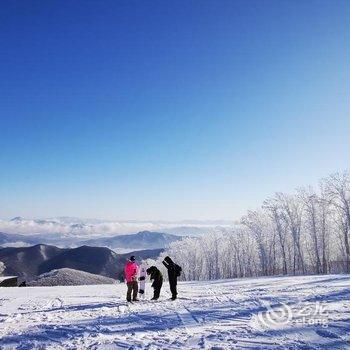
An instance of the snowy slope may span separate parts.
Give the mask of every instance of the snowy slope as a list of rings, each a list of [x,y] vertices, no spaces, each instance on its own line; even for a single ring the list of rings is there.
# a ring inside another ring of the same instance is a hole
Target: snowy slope
[[[329,276],[281,277],[230,280],[213,282],[188,282],[179,284],[180,299],[174,302],[168,300],[169,296],[167,283],[163,288],[159,302],[146,301],[127,305],[124,301],[125,285],[112,285],[59,287],[0,288],[0,349],[145,349],[324,349],[350,349],[350,275],[328,275]],[[324,325],[303,322],[303,318],[316,320],[321,314]],[[318,316],[313,309],[321,303],[323,310]],[[147,300],[151,297],[148,289]]]
[[[34,280],[28,283],[29,286],[68,286],[87,285],[110,284],[115,284],[116,280],[107,277],[89,273],[84,271],[76,270],[68,268],[64,268],[60,269],[57,269],[40,275]]]

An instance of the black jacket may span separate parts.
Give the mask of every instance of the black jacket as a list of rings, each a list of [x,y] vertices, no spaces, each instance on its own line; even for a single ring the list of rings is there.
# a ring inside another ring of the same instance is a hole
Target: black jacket
[[[179,269],[181,272],[181,268],[173,262],[171,258],[167,256],[163,261],[163,265],[167,268],[168,272],[168,276],[170,284],[171,283],[175,283],[177,282],[177,278],[179,275]]]
[[[146,270],[147,274],[150,275],[150,280],[152,281],[153,279],[152,287],[155,288],[161,286],[163,282],[163,276],[159,269],[155,266],[152,266]]]

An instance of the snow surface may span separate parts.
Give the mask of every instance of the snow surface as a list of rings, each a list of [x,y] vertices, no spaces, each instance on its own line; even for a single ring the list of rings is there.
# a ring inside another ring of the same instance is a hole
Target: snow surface
[[[61,268],[63,269],[58,269],[39,275],[36,279],[29,282],[28,283],[29,286],[69,286],[86,285],[109,284],[114,284],[118,282],[114,279],[78,270],[67,268]]]
[[[180,299],[173,301],[167,300],[170,296],[167,283],[163,286],[160,301],[153,301],[148,300],[128,305],[124,300],[126,288],[124,284],[116,285],[48,287],[0,288],[0,349],[191,349],[350,349],[350,275],[327,275],[325,276],[281,277],[241,279],[206,282],[185,282],[178,285]],[[320,302],[326,310],[327,321],[324,325],[301,323],[301,311],[310,310]],[[293,311],[293,318],[288,322],[266,323],[266,311],[276,311],[275,316],[284,314],[278,312],[285,303],[287,309]],[[147,299],[152,298],[149,283],[146,287]]]

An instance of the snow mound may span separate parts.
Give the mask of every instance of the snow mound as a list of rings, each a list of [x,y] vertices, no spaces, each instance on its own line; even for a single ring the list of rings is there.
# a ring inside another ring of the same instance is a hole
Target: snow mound
[[[27,283],[28,286],[65,286],[86,285],[109,284],[115,284],[117,281],[111,278],[106,277],[78,270],[67,268],[63,268],[61,269],[57,269],[40,275],[34,280]]]

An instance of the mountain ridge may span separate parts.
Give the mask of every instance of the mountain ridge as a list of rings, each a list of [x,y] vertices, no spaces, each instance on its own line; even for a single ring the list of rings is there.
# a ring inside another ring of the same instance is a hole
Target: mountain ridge
[[[161,249],[165,248],[172,242],[182,239],[184,237],[168,233],[156,232],[144,230],[133,234],[117,235],[111,235],[91,238],[87,239],[87,237],[75,237],[59,234],[26,234],[26,235],[11,233],[0,232],[0,246],[7,247],[21,247],[31,245],[43,244],[52,245],[62,248],[74,248],[83,245],[89,245],[101,247],[107,247],[115,250],[119,253],[148,249]]]
[[[129,254],[118,254],[108,248],[104,247],[82,246],[75,248],[60,248],[55,246],[43,244],[38,244],[28,247],[10,247],[0,248],[0,260],[6,265],[5,275],[16,275],[22,278],[30,280],[39,275],[55,269],[69,268],[100,275],[111,278],[122,280],[124,266],[127,259],[130,255],[135,255],[139,260],[158,257],[164,249],[151,249],[127,253]]]
[[[84,241],[81,243],[84,244],[98,246],[105,246],[110,248],[114,250],[126,249],[135,250],[153,249],[160,248],[165,248],[171,243],[183,239],[184,237],[179,236],[171,234],[159,232],[154,232],[145,230],[134,234],[119,235],[106,237],[97,238]]]

